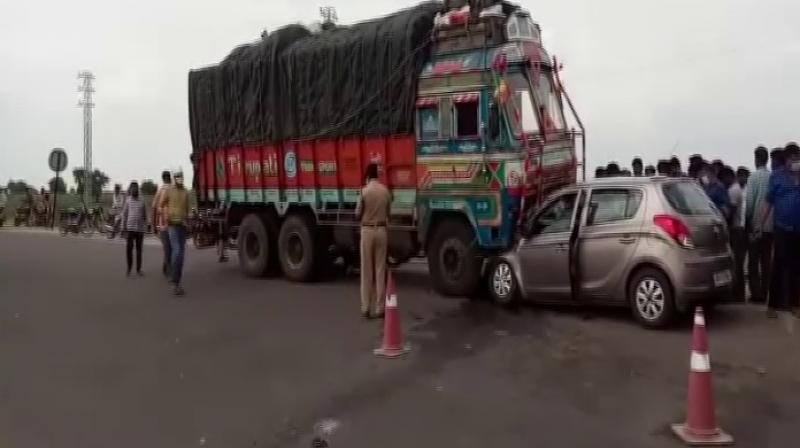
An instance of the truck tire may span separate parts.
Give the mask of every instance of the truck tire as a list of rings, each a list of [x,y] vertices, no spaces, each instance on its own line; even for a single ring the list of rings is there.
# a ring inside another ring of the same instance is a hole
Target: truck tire
[[[270,233],[267,226],[262,218],[256,214],[249,214],[244,218],[239,229],[238,240],[238,252],[240,268],[245,275],[252,277],[262,277],[268,275],[271,263],[275,263],[270,258],[273,253],[274,239]]]
[[[442,294],[450,296],[467,296],[472,294],[477,290],[480,280],[480,274],[481,260],[476,247],[474,233],[469,225],[461,220],[451,219],[445,219],[435,229],[429,244],[428,253],[429,269],[436,289]]]
[[[298,214],[294,214],[285,219],[281,227],[278,239],[279,258],[282,270],[287,279],[298,282],[304,282],[313,281],[315,274],[315,269],[318,259],[319,252],[315,237],[315,226],[308,217]]]

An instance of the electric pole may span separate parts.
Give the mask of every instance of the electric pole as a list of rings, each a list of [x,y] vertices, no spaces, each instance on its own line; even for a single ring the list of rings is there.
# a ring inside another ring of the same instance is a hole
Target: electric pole
[[[78,73],[78,79],[82,81],[77,90],[83,94],[78,104],[83,110],[83,128],[84,150],[84,179],[83,200],[87,207],[90,202],[93,184],[92,155],[92,109],[95,105],[92,97],[95,90],[93,86],[94,76],[90,71],[85,70]]]

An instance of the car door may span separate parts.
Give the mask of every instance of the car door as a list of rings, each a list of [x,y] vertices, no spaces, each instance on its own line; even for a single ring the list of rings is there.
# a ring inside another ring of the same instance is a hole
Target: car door
[[[639,242],[644,220],[643,213],[644,190],[632,187],[623,188],[595,188],[590,192],[588,212],[580,234],[579,244],[581,293],[583,298],[616,301],[624,300],[624,296],[618,297],[621,283],[625,281],[628,263],[632,260]]]
[[[569,240],[578,197],[578,191],[570,191],[561,194],[548,203],[526,226],[526,235],[520,243],[518,251],[522,273],[522,285],[527,295],[535,299],[559,299],[570,298],[569,259]]]

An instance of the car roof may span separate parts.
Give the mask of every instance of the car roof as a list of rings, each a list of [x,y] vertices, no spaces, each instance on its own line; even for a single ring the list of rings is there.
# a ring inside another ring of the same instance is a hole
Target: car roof
[[[600,186],[604,187],[617,186],[622,187],[635,186],[639,186],[664,183],[666,181],[694,181],[694,179],[686,177],[679,178],[675,178],[663,176],[641,177],[625,177],[622,176],[618,177],[597,178],[582,182],[579,182],[576,187],[591,187]]]

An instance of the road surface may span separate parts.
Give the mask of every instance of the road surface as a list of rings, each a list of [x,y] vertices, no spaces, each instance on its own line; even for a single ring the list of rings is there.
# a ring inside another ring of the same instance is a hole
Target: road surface
[[[244,279],[234,263],[217,264],[213,252],[189,250],[186,271],[187,297],[175,298],[158,272],[160,249],[152,238],[145,248],[145,278],[125,279],[122,242],[3,228],[0,232],[0,447],[62,447],[310,447],[312,438],[322,432],[330,447],[678,447],[667,427],[684,419],[690,331],[688,323],[663,332],[641,329],[625,311],[599,311],[587,321],[574,309],[527,307],[513,313],[476,300],[442,298],[433,293],[423,264],[404,267],[396,274],[404,329],[414,351],[402,360],[383,360],[371,355],[380,342],[380,323],[359,320],[358,278],[341,276],[325,283],[295,284],[279,279]],[[719,424],[736,437],[738,447],[796,447],[800,412],[800,337],[786,321],[768,321],[757,307],[739,306],[721,309],[709,323]]]

